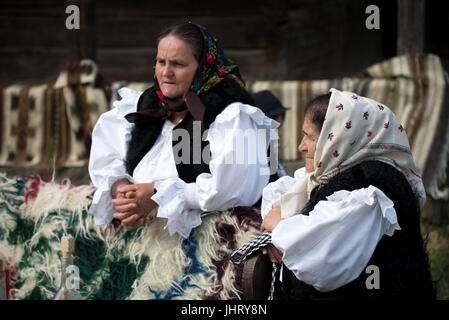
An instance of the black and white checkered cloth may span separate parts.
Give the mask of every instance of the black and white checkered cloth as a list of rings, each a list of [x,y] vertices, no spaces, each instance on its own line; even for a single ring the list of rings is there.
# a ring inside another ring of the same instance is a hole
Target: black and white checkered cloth
[[[235,264],[239,264],[243,261],[247,259],[252,253],[267,245],[271,243],[271,232],[266,232],[261,235],[257,237],[241,247],[237,249],[232,253],[230,257],[230,261]],[[236,257],[235,256],[240,253],[242,253],[240,256]]]

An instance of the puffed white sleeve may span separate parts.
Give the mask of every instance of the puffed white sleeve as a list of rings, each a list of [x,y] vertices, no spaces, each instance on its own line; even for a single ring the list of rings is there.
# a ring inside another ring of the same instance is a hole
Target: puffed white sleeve
[[[141,93],[127,88],[122,88],[118,92],[122,99],[113,103],[114,108],[102,114],[95,125],[92,134],[92,142],[88,169],[91,180],[96,189],[89,212],[94,215],[94,220],[96,225],[101,225],[110,223],[113,217],[114,209],[110,192],[111,185],[119,179],[126,178],[132,183],[134,182],[131,176],[126,173],[125,162],[128,143],[131,137],[131,131],[134,125],[128,122],[124,117],[128,113],[136,111],[137,102]]]
[[[392,201],[380,190],[373,186],[352,191],[343,190],[336,192],[323,201],[320,201],[308,215],[297,215],[281,221],[274,229],[272,233],[272,244],[283,252],[283,261],[287,268],[293,272],[298,279],[312,286],[319,291],[324,292],[336,289],[350,282],[359,276],[366,266],[381,238],[385,235],[392,236],[395,230],[400,230],[395,209]]]
[[[270,210],[275,207],[280,207],[280,199],[283,194],[288,191],[293,184],[300,178],[306,175],[307,173],[304,167],[295,170],[294,177],[288,176],[284,176],[275,181],[270,183],[264,188],[262,193],[261,212],[262,220]]]
[[[277,144],[278,136],[276,130],[279,124],[266,116],[260,109],[240,103],[232,103],[216,117],[215,121],[211,124],[207,133],[206,140],[209,141],[210,151],[209,173],[201,173],[193,183],[186,183],[177,177],[155,182],[157,193],[151,198],[159,204],[158,217],[168,218],[167,226],[170,234],[177,232],[186,238],[192,229],[201,223],[200,214],[204,212],[229,209],[238,206],[248,206],[256,203],[269,180],[270,172],[270,166],[267,160],[267,150],[272,140]],[[273,166],[274,173],[277,167]]]

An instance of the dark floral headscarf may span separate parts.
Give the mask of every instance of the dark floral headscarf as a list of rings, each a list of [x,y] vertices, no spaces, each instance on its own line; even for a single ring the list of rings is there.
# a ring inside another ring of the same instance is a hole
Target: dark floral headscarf
[[[203,45],[203,51],[201,57],[201,61],[199,61],[199,67],[191,87],[191,90],[198,95],[204,92],[206,92],[215,85],[225,79],[231,79],[243,88],[245,88],[245,85],[242,79],[238,68],[226,55],[222,49],[218,47],[217,40],[207,32],[206,28],[200,25],[196,25],[201,32],[204,40]]]

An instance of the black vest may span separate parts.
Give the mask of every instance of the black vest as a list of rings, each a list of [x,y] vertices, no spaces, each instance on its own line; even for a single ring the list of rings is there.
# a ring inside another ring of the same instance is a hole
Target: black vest
[[[330,292],[319,292],[311,286],[297,279],[295,275],[284,265],[282,284],[277,281],[276,294],[276,299],[300,299],[311,300],[344,299],[366,300],[379,299],[435,299],[435,293],[429,269],[428,260],[420,232],[420,215],[418,203],[407,180],[403,174],[391,166],[379,161],[367,161],[346,170],[331,178],[328,183],[313,190],[309,202],[301,213],[307,215],[319,201],[339,190],[346,190],[351,191],[372,185],[380,189],[393,201],[401,230],[396,230],[391,238],[385,234],[378,244],[367,266],[374,265],[379,269],[380,289],[367,289],[366,280],[372,274],[363,270],[359,277],[347,284]]]

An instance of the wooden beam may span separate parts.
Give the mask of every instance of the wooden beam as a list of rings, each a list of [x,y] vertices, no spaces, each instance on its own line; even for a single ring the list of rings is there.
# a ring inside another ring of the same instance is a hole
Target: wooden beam
[[[80,13],[80,29],[67,30],[68,36],[68,44],[69,52],[68,57],[69,61],[79,60],[88,58],[96,61],[96,31],[95,8],[95,0],[65,0],[65,6],[74,5],[78,6]]]
[[[85,0],[83,5],[85,12],[85,34],[86,48],[85,57],[91,59],[95,61],[96,59],[96,21],[95,17],[96,15],[95,4],[95,0]]]
[[[80,30],[74,29],[70,29],[72,30],[67,29],[66,31],[68,38],[67,36],[68,46],[68,61],[75,61],[80,60],[81,56],[81,43]],[[65,8],[66,8],[70,5],[75,5],[79,7],[80,7],[80,0],[66,0],[65,3]]]
[[[414,53],[424,53],[425,25],[425,0],[397,0],[398,10],[397,24],[398,28],[397,33],[397,55],[411,54]]]

